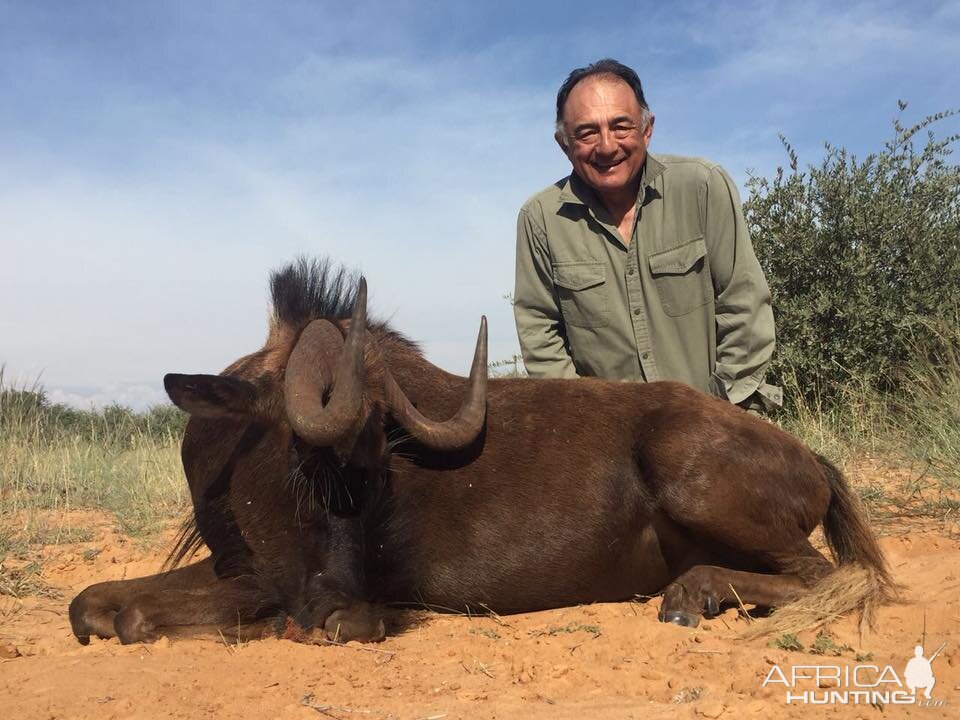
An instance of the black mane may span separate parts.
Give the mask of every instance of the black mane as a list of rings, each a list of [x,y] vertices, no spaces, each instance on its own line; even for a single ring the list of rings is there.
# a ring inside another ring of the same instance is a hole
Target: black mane
[[[328,258],[309,258],[301,256],[292,262],[270,273],[270,291],[275,323],[301,328],[314,319],[323,318],[332,320],[345,319],[351,316],[359,288],[360,274],[335,264]],[[368,312],[368,327],[371,332],[390,337],[420,352],[418,345],[390,327],[387,323],[370,317]]]
[[[360,276],[354,271],[349,271],[341,266],[335,266],[328,258],[312,259],[300,257],[291,263],[270,273],[270,290],[274,316],[279,323],[294,326],[301,326],[316,318],[343,319],[350,317],[357,295]]]

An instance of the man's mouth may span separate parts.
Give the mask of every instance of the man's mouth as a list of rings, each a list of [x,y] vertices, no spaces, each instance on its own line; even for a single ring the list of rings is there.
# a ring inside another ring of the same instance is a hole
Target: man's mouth
[[[623,162],[623,159],[610,162],[603,163],[597,162],[590,163],[600,172],[607,172],[611,170]]]

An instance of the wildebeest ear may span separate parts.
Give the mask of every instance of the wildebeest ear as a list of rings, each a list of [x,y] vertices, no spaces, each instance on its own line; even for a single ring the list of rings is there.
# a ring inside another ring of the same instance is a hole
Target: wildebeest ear
[[[237,378],[215,375],[200,375],[167,374],[164,378],[164,387],[173,403],[190,414],[205,417],[215,417],[230,416],[248,417],[254,414],[258,391],[252,383]]]

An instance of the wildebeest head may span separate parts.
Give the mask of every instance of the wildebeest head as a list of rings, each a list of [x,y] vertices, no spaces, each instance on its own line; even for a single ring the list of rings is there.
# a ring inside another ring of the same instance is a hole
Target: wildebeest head
[[[311,446],[332,448],[342,463],[353,462],[367,466],[379,464],[387,444],[382,425],[387,413],[412,437],[429,447],[441,450],[457,449],[471,443],[483,428],[486,400],[486,321],[483,317],[471,368],[469,391],[456,415],[444,421],[429,419],[417,410],[391,374],[383,344],[404,345],[409,352],[417,352],[414,346],[379,323],[368,328],[365,279],[331,271],[327,263],[300,261],[272,275],[273,313],[269,335],[263,349],[236,361],[219,375],[167,374],[163,383],[172,401],[193,416],[206,418],[225,417],[287,424],[298,438]]]

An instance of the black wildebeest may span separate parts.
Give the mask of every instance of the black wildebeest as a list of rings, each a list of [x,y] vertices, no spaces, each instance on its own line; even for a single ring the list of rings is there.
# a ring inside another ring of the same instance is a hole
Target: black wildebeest
[[[299,261],[272,275],[273,318],[264,348],[231,364],[221,375],[169,375],[164,382],[173,401],[191,414],[181,450],[194,508],[192,527],[186,527],[171,561],[179,564],[203,543],[210,549],[210,558],[151,577],[92,585],[69,606],[74,633],[83,643],[92,634],[128,642],[147,640],[165,632],[224,627],[276,618],[345,639],[375,640],[383,636],[382,604],[419,603],[429,607],[513,612],[663,593],[660,619],[690,626],[737,598],[748,604],[776,606],[809,592],[816,581],[860,568],[861,584],[846,589],[858,603],[877,598],[892,586],[880,549],[848,485],[831,464],[774,425],[681,384],[486,378],[486,341],[483,323],[469,380],[444,372],[426,361],[415,345],[382,324],[367,323],[364,282],[322,263]],[[839,566],[835,568],[807,539],[820,523]]]

